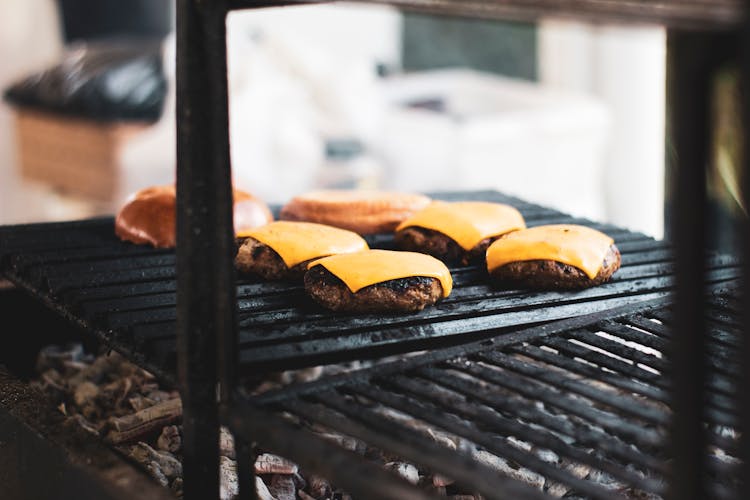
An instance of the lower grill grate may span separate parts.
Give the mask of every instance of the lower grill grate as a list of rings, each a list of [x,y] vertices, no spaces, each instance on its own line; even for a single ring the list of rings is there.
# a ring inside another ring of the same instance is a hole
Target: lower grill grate
[[[491,336],[523,326],[605,310],[620,305],[665,296],[673,287],[673,266],[669,244],[635,232],[574,217],[494,192],[439,194],[435,198],[484,200],[511,203],[522,212],[529,226],[551,223],[581,223],[611,234],[622,253],[623,265],[609,284],[576,292],[535,292],[493,289],[485,283],[485,270],[474,265],[451,269],[456,285],[449,299],[420,313],[405,315],[349,315],[325,311],[304,296],[302,286],[286,283],[265,283],[241,278],[237,285],[239,328],[239,371],[246,374],[281,370],[444,347]],[[114,234],[112,217],[85,221],[0,227],[0,273],[65,317],[137,363],[165,379],[174,381],[176,366],[175,320],[176,314],[175,252],[120,242]],[[710,260],[709,281],[716,283],[734,279],[740,274],[735,260],[717,255]],[[373,248],[393,248],[391,235],[376,235],[368,239]]]
[[[249,397],[250,405],[231,408],[227,418],[237,435],[291,454],[288,458],[304,463],[308,459],[303,446],[293,447],[283,433],[267,432],[263,426],[278,426],[281,421],[305,429],[309,436],[339,433],[444,475],[487,498],[516,498],[523,489],[553,497],[606,499],[619,498],[662,498],[668,483],[670,463],[665,445],[671,417],[668,395],[671,383],[669,354],[665,350],[672,335],[672,305],[668,297],[600,313],[558,321],[463,346],[445,349],[302,385]],[[712,296],[707,314],[710,324],[710,380],[704,422],[710,432],[711,448],[706,455],[711,471],[712,498],[737,498],[738,470],[736,431],[738,410],[734,402],[739,375],[739,340],[738,305],[732,292]],[[371,481],[354,494],[359,498],[384,498],[388,487]],[[346,481],[346,467],[333,478]]]

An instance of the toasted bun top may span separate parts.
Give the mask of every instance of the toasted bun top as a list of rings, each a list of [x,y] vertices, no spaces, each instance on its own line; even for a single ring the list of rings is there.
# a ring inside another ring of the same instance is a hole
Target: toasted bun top
[[[132,194],[118,212],[115,219],[115,233],[119,238],[138,244],[149,244],[155,247],[166,248],[174,247],[176,243],[176,190],[174,184],[148,187]],[[273,221],[273,217],[269,208],[263,201],[244,191],[234,189],[234,223],[235,233]]]
[[[350,253],[369,249],[365,240],[355,232],[317,223],[286,221],[276,221],[238,233],[238,237],[251,237],[275,250],[289,268],[309,260],[342,253]]]
[[[449,296],[452,290],[453,283],[450,271],[443,262],[429,255],[413,252],[382,250],[365,250],[359,252],[329,256],[312,262],[308,264],[308,269],[318,265],[322,266],[345,283],[349,290],[355,293],[364,287],[397,279],[413,277],[429,277],[437,279],[441,284],[443,297]]]
[[[488,238],[502,235],[512,231],[526,228],[524,218],[518,210],[509,205],[498,203],[468,201],[464,202],[451,202],[435,201],[399,225],[397,231],[414,226],[437,231],[451,238],[465,250],[469,251],[482,241]]]
[[[310,192],[293,198],[281,209],[280,219],[322,223],[364,234],[393,231],[399,223],[429,204],[431,199],[424,195],[413,193],[372,190],[324,190]]]
[[[583,271],[590,279],[594,279],[602,267],[606,255],[614,240],[607,235],[595,229],[578,225],[559,224],[539,226],[513,232],[493,242],[488,248],[486,254],[488,271],[490,272],[508,263],[533,260],[552,260],[573,266]]]

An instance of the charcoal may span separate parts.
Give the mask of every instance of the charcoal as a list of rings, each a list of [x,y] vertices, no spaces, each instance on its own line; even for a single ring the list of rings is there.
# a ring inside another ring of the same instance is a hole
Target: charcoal
[[[92,403],[99,394],[100,390],[98,385],[88,381],[84,381],[75,388],[73,395],[73,398],[77,406],[81,408]]]
[[[229,458],[235,459],[235,447],[234,438],[227,428],[222,426],[220,429],[219,444],[220,454]]]
[[[163,473],[167,478],[172,479],[182,475],[182,463],[168,452],[158,451],[154,449],[146,443],[140,442],[131,448],[129,455],[140,463],[154,463],[158,464]]]
[[[70,417],[66,422],[66,424],[74,424],[95,436],[99,437],[100,433],[99,429],[82,415],[81,414],[77,414]]]
[[[327,432],[325,433],[316,433],[321,437],[335,443],[346,450],[353,451],[361,454],[365,454],[366,447],[365,443],[357,439],[336,433]]]
[[[63,371],[66,362],[80,362],[84,356],[84,352],[82,344],[78,343],[72,343],[63,346],[55,345],[46,346],[41,349],[37,357],[36,368],[38,372],[43,372],[49,369],[54,369]]]
[[[255,473],[258,474],[279,474],[294,475],[298,470],[298,466],[295,464],[281,457],[272,454],[264,453],[257,457],[254,465]]]
[[[275,474],[271,476],[268,486],[269,491],[273,497],[274,497],[278,500],[296,500],[296,488],[292,476],[288,475]]]
[[[300,500],[317,500],[316,498],[310,495],[303,491],[298,491],[297,493]]]
[[[168,479],[161,469],[158,463],[152,461],[146,463],[145,466],[146,469],[154,479],[156,479],[158,483],[165,487],[169,486],[169,481]]]
[[[455,481],[440,474],[432,474],[432,483],[434,486],[443,487],[448,486],[454,483]]]
[[[326,479],[314,474],[308,475],[308,490],[311,496],[317,499],[329,498],[333,493],[330,483]]]
[[[545,478],[537,473],[521,467],[516,468],[512,466],[504,459],[486,451],[482,450],[475,450],[473,453],[473,458],[483,464],[500,472],[509,477],[519,480],[537,488],[542,489],[545,483]]]
[[[220,460],[220,500],[231,500],[238,495],[239,491],[236,462],[233,460],[221,455]]]
[[[180,477],[178,477],[173,480],[171,485],[170,486],[170,487],[174,493],[175,492],[176,496],[181,497],[182,497],[183,493],[183,479]]]
[[[174,425],[170,425],[163,428],[159,437],[157,440],[157,446],[160,450],[167,451],[171,453],[175,453],[179,452],[182,446],[182,438],[178,427]]]
[[[261,478],[256,476],[255,480],[256,484],[256,489],[258,500],[277,500],[270,492],[268,488]]]
[[[419,473],[417,469],[414,465],[408,463],[402,462],[390,462],[385,464],[385,468],[394,472],[395,472],[409,482],[416,485],[419,481]]]

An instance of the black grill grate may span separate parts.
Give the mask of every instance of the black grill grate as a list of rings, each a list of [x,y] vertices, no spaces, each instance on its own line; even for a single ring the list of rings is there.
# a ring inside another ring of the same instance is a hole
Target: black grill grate
[[[475,265],[451,269],[456,286],[451,296],[435,307],[410,315],[347,315],[323,310],[305,297],[301,285],[238,280],[237,288],[239,329],[239,371],[248,374],[375,357],[464,343],[523,326],[595,312],[629,303],[665,296],[673,286],[673,266],[669,244],[617,227],[581,219],[494,192],[433,195],[445,199],[480,199],[510,203],[520,209],[530,226],[562,222],[583,224],[605,231],[614,238],[623,255],[623,265],[610,283],[583,291],[567,292],[538,292],[493,289],[484,282],[485,271]],[[114,236],[112,217],[82,221],[5,227],[0,230],[0,270],[6,277],[118,351],[166,379],[174,381],[176,369],[175,319],[176,311],[175,252],[123,243]],[[709,281],[720,282],[736,278],[739,272],[735,260],[718,256],[711,259]],[[368,239],[373,248],[393,248],[391,235],[377,235]]]
[[[669,399],[670,357],[666,350],[673,333],[671,298],[662,298],[601,313],[549,323],[459,347],[444,349],[348,374],[252,397],[250,403],[266,413],[246,407],[230,410],[229,420],[237,434],[271,449],[283,449],[305,461],[303,449],[290,448],[283,434],[264,433],[263,426],[278,425],[279,420],[307,429],[310,436],[324,432],[337,432],[447,476],[488,498],[516,498],[522,481],[541,492],[572,498],[662,498],[668,483],[670,463],[666,443],[671,416]],[[739,342],[738,307],[732,292],[712,296],[707,316],[711,325],[708,399],[703,421],[710,430],[709,481],[713,498],[737,498],[737,446],[734,429],[738,425],[735,388],[739,375]],[[387,498],[377,482],[370,481],[354,494],[362,498]],[[459,444],[456,450],[444,444],[448,438]]]

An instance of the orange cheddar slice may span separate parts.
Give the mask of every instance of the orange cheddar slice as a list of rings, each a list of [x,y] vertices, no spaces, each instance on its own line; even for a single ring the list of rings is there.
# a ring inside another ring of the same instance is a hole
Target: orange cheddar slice
[[[365,240],[359,235],[350,231],[316,223],[284,221],[276,221],[265,225],[238,233],[238,237],[251,237],[275,250],[289,268],[308,260],[344,253],[358,252],[369,248]]]
[[[442,287],[443,297],[447,297],[451,293],[453,281],[450,272],[443,262],[431,256],[422,253],[382,250],[368,250],[354,253],[334,255],[317,260],[308,264],[308,269],[316,265],[320,265],[344,282],[351,292],[355,293],[364,287],[396,279],[412,277],[430,277],[439,280]]]
[[[577,225],[560,224],[540,226],[511,233],[491,244],[486,252],[487,268],[489,272],[511,262],[535,260],[552,260],[573,266],[583,271],[590,279],[594,279],[602,267],[605,255],[615,240],[601,232],[588,227]]]
[[[527,227],[519,210],[506,204],[485,202],[448,202],[436,201],[403,222],[397,227],[397,231],[410,227],[419,227],[436,231],[442,233],[455,241],[465,250],[469,251],[484,239],[501,235]]]

